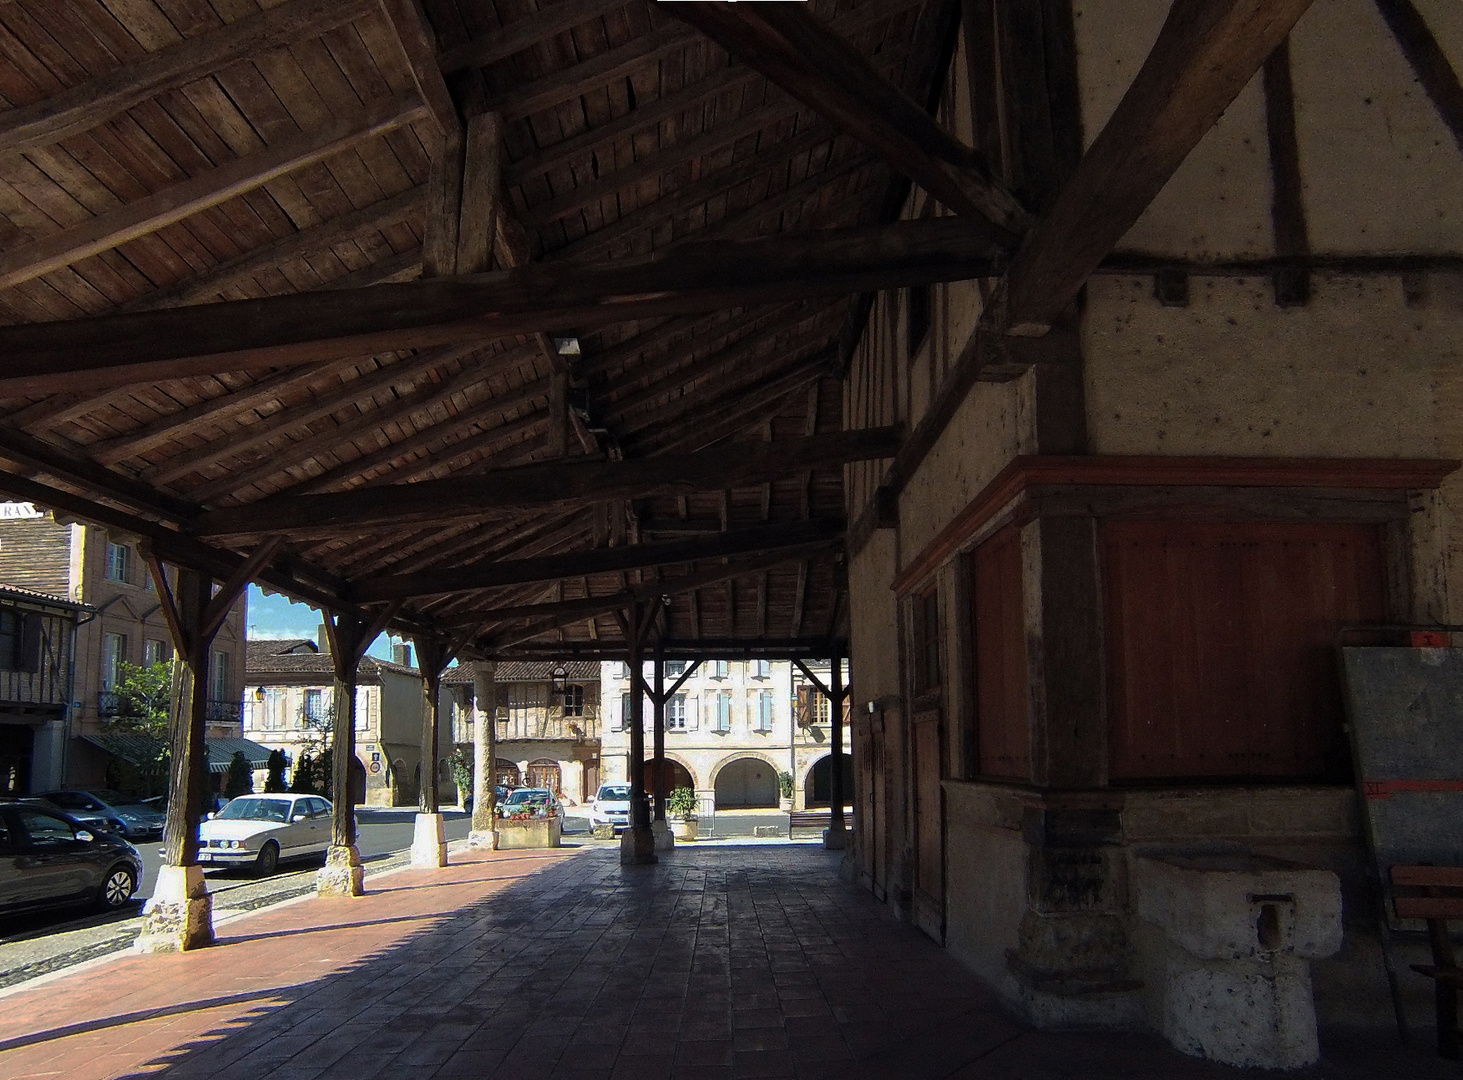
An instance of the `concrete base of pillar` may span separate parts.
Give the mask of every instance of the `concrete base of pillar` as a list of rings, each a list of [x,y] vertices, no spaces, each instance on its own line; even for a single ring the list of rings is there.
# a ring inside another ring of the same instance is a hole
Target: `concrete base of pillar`
[[[673,850],[675,846],[675,838],[669,828],[667,821],[663,819],[652,820],[651,829],[653,837],[654,850],[659,853]]]
[[[622,833],[620,859],[621,865],[655,864],[658,860],[656,854],[654,835],[651,828],[646,826],[633,826]]]
[[[835,821],[829,828],[824,830],[823,837],[823,845],[826,850],[845,850],[848,846],[848,831],[842,821]]]
[[[184,951],[209,945],[214,942],[211,899],[201,866],[165,866],[161,867],[151,897],[144,907],[141,932],[135,943],[135,951],[147,953]]]
[[[447,848],[443,815],[439,813],[417,813],[415,820],[414,837],[411,849],[411,865],[415,867],[427,867],[438,868],[447,866]]]
[[[363,870],[358,849],[355,844],[329,847],[325,865],[317,874],[317,896],[326,897],[363,896]]]
[[[472,815],[470,827],[472,833],[488,833],[493,832],[495,823],[492,809],[486,805],[480,806],[475,805]]]
[[[491,828],[480,830],[474,825],[467,838],[469,847],[482,850],[497,850],[498,834]]]

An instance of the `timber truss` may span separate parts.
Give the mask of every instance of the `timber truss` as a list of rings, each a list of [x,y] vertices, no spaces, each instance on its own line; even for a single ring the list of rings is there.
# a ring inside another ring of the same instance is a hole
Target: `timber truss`
[[[1023,31],[993,0],[874,0],[761,5],[558,0],[531,11],[486,0],[289,0],[223,21],[206,5],[92,5],[19,0],[2,11],[0,135],[0,492],[144,539],[155,556],[226,581],[240,574],[364,625],[386,624],[467,657],[628,655],[627,612],[656,605],[663,655],[817,656],[842,652],[847,635],[843,465],[892,459],[891,474],[905,476],[954,414],[964,386],[1069,356],[1053,334],[1089,276],[1308,6],[1309,0],[1179,0],[1122,104],[1084,152],[1070,102],[1070,24],[1048,13],[1042,64],[995,72],[995,38]],[[990,299],[978,332],[921,429],[843,432],[841,376],[878,290],[980,278]],[[1047,125],[1047,150],[1014,163],[985,137],[966,147],[931,119],[962,19],[974,83],[1005,86],[1008,124]],[[898,222],[910,182],[932,194],[944,216]]]

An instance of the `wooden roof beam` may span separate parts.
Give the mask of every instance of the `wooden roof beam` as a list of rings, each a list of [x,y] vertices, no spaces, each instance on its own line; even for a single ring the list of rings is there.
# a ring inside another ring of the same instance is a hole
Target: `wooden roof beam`
[[[40,101],[0,112],[0,155],[9,155],[48,145],[89,130],[151,98],[213,74],[232,63],[270,49],[296,44],[372,13],[376,0],[292,0],[152,52],[135,62]]]
[[[495,31],[453,47],[442,54],[439,61],[442,71],[449,73],[473,67],[485,67],[531,48],[540,42],[627,6],[630,0],[561,0]]]
[[[667,9],[704,32],[731,53],[872,149],[954,211],[983,222],[993,240],[1013,248],[1028,225],[1028,215],[978,153],[943,130],[929,114],[879,73],[865,56],[798,4],[750,4],[680,3]]]
[[[434,30],[419,0],[379,0],[380,7],[393,30],[407,68],[422,100],[427,106],[440,133],[445,137],[461,136],[462,124],[457,108],[449,92],[437,60],[438,46]]]
[[[812,466],[893,457],[903,436],[903,428],[897,426],[845,432],[762,444],[729,461],[722,452],[616,461],[562,461],[500,470],[481,475],[317,495],[279,496],[242,506],[205,512],[190,523],[190,532],[201,537],[340,528],[349,532],[374,523],[398,524],[414,520],[442,520],[501,509],[593,502],[752,483]]]
[[[1310,6],[1311,0],[1174,0],[1155,44],[1109,121],[1088,149],[1051,207],[1031,229],[1013,260],[993,306],[983,321],[987,329],[1018,336],[1041,336],[1051,328],[1101,262],[1131,228],[1190,153]]]
[[[353,597],[360,603],[463,591],[670,565],[831,545],[842,537],[842,522],[813,521],[789,523],[722,534],[716,537],[650,545],[634,545],[518,559],[485,562],[444,570],[360,580],[354,584]]]
[[[309,363],[346,355],[361,355],[717,309],[993,275],[995,253],[986,237],[963,220],[947,218],[852,229],[811,231],[737,243],[686,244],[664,255],[618,261],[612,265],[534,264],[503,273],[260,298],[159,311],[0,327],[0,353],[8,360],[0,376],[0,394],[15,395],[63,390],[105,379],[126,381]]]
[[[0,252],[0,289],[9,288],[146,235],[257,188],[274,179],[417,120],[423,115],[423,106],[413,98],[386,98],[371,103],[319,129],[289,138],[249,156],[220,165],[56,233]]]

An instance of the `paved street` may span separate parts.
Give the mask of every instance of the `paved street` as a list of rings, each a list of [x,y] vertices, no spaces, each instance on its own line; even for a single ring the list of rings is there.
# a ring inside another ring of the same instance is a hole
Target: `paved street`
[[[6,917],[0,930],[0,987],[11,986],[71,965],[129,947],[139,931],[142,902],[150,896],[160,863],[161,840],[139,842],[144,864],[144,879],[135,900],[117,913],[101,914],[75,909]],[[259,880],[246,870],[211,870],[206,873],[217,914],[254,910],[313,890],[320,859],[283,864],[277,874]],[[358,808],[359,846],[366,867],[378,870],[404,862],[413,837],[414,808],[362,808]],[[470,828],[470,818],[459,810],[444,810],[448,840],[465,838]]]

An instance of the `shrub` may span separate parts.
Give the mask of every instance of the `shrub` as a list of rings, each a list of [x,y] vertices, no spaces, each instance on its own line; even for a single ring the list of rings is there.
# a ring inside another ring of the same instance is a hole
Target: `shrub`
[[[242,751],[235,751],[230,760],[224,792],[225,797],[230,799],[253,792],[253,779],[252,768]]]
[[[794,778],[790,771],[781,771],[778,776],[778,780],[780,793],[783,798],[792,798],[794,791]]]
[[[697,800],[694,790],[689,787],[677,787],[667,797],[667,809],[671,814],[681,817],[687,817],[694,816],[697,806]]]

